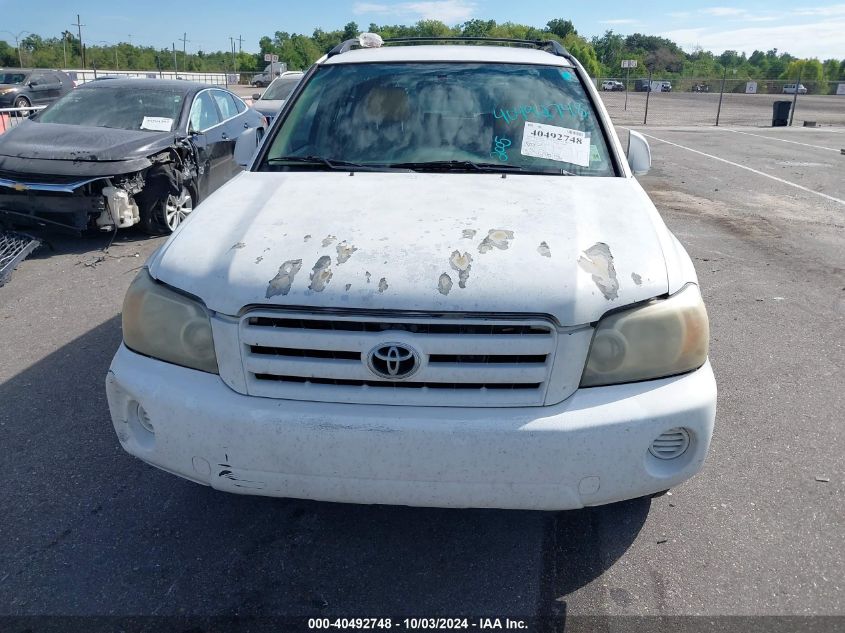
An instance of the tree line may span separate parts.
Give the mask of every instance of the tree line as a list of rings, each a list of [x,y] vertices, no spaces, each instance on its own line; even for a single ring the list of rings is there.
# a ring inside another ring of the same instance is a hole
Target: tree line
[[[795,80],[800,70],[802,83],[845,81],[845,60],[800,59],[775,48],[765,51],[756,50],[749,56],[730,49],[718,54],[698,48],[688,53],[668,38],[638,33],[625,36],[608,29],[603,35],[586,38],[579,34],[571,20],[553,19],[541,28],[508,22],[474,19],[452,27],[435,20],[423,20],[411,25],[379,25],[372,22],[366,30],[378,33],[384,38],[421,36],[442,37],[451,36],[532,39],[557,39],[575,55],[593,77],[620,77],[622,59],[637,59],[638,67],[634,77],[650,72],[663,79],[698,78],[720,78],[729,70],[728,79],[745,80]],[[265,69],[264,53],[277,54],[290,70],[304,69],[340,42],[354,37],[362,30],[354,21],[339,29],[328,32],[318,28],[310,35],[279,31],[259,39],[260,53],[222,51],[186,53],[179,49],[135,45],[125,42],[111,43],[105,42],[85,43],[85,68],[132,70],[177,70],[195,72],[256,72]],[[83,51],[78,37],[66,30],[58,37],[47,37],[31,34],[20,40],[20,50],[0,39],[0,66],[13,66],[50,67],[81,68]]]

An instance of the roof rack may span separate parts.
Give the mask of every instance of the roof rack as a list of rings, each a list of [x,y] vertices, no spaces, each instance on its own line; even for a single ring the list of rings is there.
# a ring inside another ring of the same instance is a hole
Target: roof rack
[[[440,37],[421,36],[417,37],[401,37],[384,39],[384,44],[398,44],[423,42],[427,43],[440,42],[448,43],[459,42],[509,44],[528,46],[549,52],[555,55],[571,59],[571,55],[564,46],[555,40],[531,40],[511,38],[471,37]],[[327,53],[329,57],[344,53],[359,45],[358,37],[344,41]]]

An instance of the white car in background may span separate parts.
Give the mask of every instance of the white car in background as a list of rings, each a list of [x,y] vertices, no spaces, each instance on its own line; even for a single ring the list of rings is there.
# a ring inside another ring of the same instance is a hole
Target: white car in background
[[[625,91],[625,86],[621,81],[613,80],[606,80],[601,82],[601,89],[604,91]]]
[[[708,359],[709,323],[692,262],[636,179],[652,162],[644,137],[631,131],[627,158],[593,83],[579,62],[556,42],[524,42],[524,46],[403,45],[367,33],[338,47],[314,65],[253,158],[256,144],[240,139],[235,151],[248,169],[220,189],[154,254],[129,288],[123,308],[123,339],[106,378],[109,407],[118,438],[127,452],[173,474],[228,492],[356,503],[561,510],[602,504],[662,492],[699,472],[708,452],[716,411],[716,385]]]
[[[281,109],[287,99],[303,77],[304,73],[297,71],[289,71],[283,73],[272,82],[262,94],[258,93],[253,94],[253,100],[252,107],[266,118],[269,124]]]
[[[782,93],[785,94],[796,94],[796,83],[784,85]],[[798,94],[807,94],[808,90],[803,84],[798,84],[797,90]]]

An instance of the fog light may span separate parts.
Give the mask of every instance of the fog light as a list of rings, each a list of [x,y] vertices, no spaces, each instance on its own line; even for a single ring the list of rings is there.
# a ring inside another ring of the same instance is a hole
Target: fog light
[[[139,403],[137,406],[137,418],[140,425],[147,431],[152,434],[156,433],[155,432],[154,427],[148,414],[144,408]]]
[[[690,443],[690,437],[688,432],[685,428],[680,427],[667,430],[655,439],[648,450],[655,457],[662,460],[668,460],[677,458],[684,454],[688,448]]]

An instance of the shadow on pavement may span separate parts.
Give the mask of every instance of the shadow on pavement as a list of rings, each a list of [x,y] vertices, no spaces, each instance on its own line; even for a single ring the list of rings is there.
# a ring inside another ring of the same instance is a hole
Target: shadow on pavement
[[[79,234],[48,228],[21,227],[13,229],[20,233],[30,235],[42,241],[42,246],[29,257],[29,259],[42,259],[61,254],[78,254],[91,253],[121,246],[130,247],[136,243],[140,243],[161,238],[146,234],[136,227],[118,230],[116,234],[112,231],[103,233],[91,232]]]
[[[114,615],[286,616],[394,617],[398,615],[434,616],[563,615],[566,595],[595,579],[626,551],[642,527],[650,507],[647,499],[565,513],[361,506],[228,495],[175,478],[127,456],[119,446],[108,416],[103,384],[109,361],[120,340],[119,320],[116,316],[0,385],[0,466],[8,483],[1,494],[0,533],[7,535],[0,547],[0,614]]]

